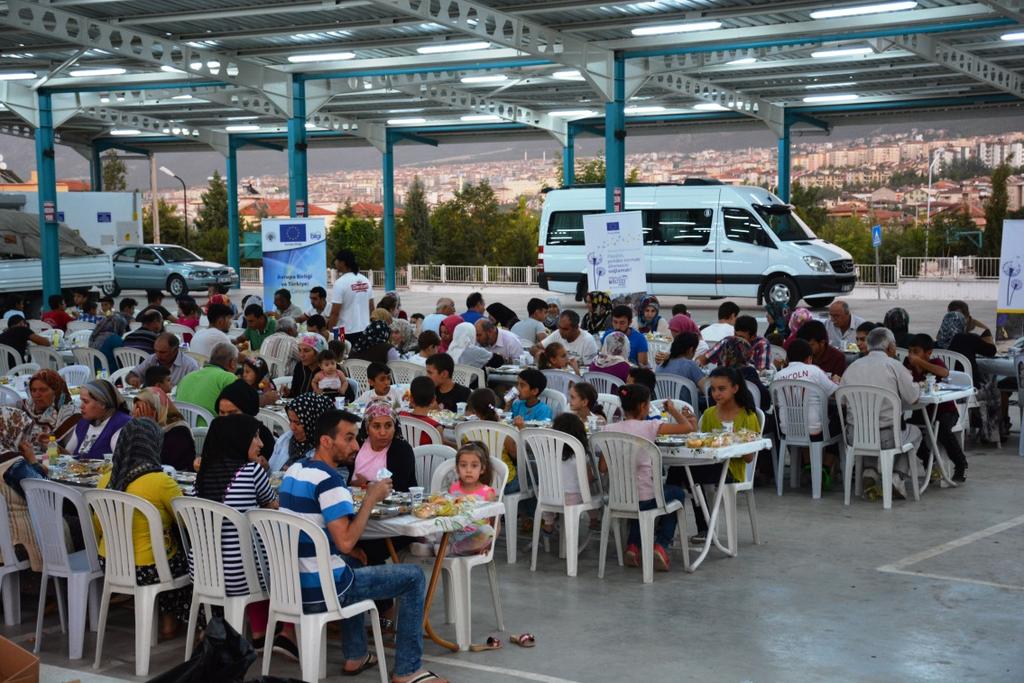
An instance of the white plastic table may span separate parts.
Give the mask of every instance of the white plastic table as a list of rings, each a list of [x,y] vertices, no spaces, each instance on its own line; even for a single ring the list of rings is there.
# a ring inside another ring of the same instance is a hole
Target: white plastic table
[[[457,530],[456,518],[444,518],[422,519],[409,514],[386,519],[369,519],[361,538],[372,539],[384,538],[393,562],[398,565],[399,559],[391,540],[395,537],[423,537],[439,531],[443,533],[436,552],[436,556],[428,584],[424,605],[423,629],[428,637],[437,644],[454,652],[459,652],[459,646],[438,636],[430,624],[430,610],[447,551],[450,532]],[[505,511],[504,504],[499,502],[477,504],[468,516],[472,519],[480,519],[503,516]],[[510,533],[514,533],[514,527]]]
[[[688,571],[693,572],[703,563],[710,551],[712,543],[720,550],[729,556],[734,557],[735,553],[719,542],[717,531],[717,521],[723,497],[729,461],[733,458],[747,456],[772,447],[772,441],[764,438],[749,442],[718,448],[706,448],[692,449],[685,446],[686,435],[679,435],[672,439],[659,439],[658,444],[662,454],[662,466],[684,466],[692,494],[696,499],[707,522],[708,530],[701,552],[695,560],[691,561]],[[702,492],[698,492],[691,475],[690,467],[709,464],[719,464],[721,469],[710,511]]]
[[[975,391],[974,386],[964,387],[955,387],[939,384],[933,393],[922,392],[917,402],[908,406],[908,409],[921,412],[930,449],[929,461],[927,465],[923,483],[920,488],[922,494],[929,486],[931,479],[931,471],[933,462],[938,462],[940,471],[942,484],[953,487],[958,486],[950,477],[951,462],[939,448],[937,441],[937,420],[938,412],[937,408],[939,404],[967,399],[974,395]]]

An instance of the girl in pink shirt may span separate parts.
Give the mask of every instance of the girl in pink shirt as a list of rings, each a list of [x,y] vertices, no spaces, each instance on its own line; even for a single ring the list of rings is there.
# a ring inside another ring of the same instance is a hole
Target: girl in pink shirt
[[[476,442],[470,442],[460,448],[456,455],[456,467],[457,479],[450,485],[448,493],[454,496],[472,495],[483,501],[489,502],[497,500],[497,494],[494,488],[483,481],[491,481],[492,469],[486,447]],[[490,548],[496,533],[492,520],[481,520],[473,523],[461,531],[450,534],[448,549],[448,555],[463,556],[486,553]],[[414,555],[425,556],[435,554],[439,535],[414,544],[411,550]]]

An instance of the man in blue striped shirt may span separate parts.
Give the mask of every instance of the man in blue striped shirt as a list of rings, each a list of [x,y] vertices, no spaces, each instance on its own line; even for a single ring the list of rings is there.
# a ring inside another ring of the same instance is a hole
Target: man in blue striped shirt
[[[359,447],[356,437],[359,418],[345,411],[330,410],[318,420],[316,452],[312,457],[293,464],[287,471],[279,491],[281,508],[297,513],[324,528],[330,548],[330,564],[339,601],[343,607],[364,600],[399,599],[396,639],[396,656],[393,681],[397,683],[443,683],[443,679],[421,669],[423,612],[425,585],[423,573],[418,566],[397,564],[353,568],[347,565],[342,555],[351,554],[364,530],[374,504],[384,499],[391,492],[391,480],[369,483],[361,510],[356,514],[351,494],[337,468],[353,461]],[[376,658],[368,652],[364,619],[362,615],[342,621],[342,645],[345,656],[344,673],[353,673],[377,666]],[[299,543],[299,561],[304,608],[307,614],[326,610],[312,540],[304,538]]]

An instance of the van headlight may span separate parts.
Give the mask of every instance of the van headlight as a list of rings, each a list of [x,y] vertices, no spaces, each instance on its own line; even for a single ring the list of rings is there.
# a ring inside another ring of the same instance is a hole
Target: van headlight
[[[821,258],[814,256],[807,255],[802,258],[811,270],[818,272],[826,273],[830,271],[830,268],[827,262]]]

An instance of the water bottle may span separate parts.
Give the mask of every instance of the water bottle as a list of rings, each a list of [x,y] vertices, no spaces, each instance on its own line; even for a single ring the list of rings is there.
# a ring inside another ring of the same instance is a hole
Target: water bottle
[[[335,398],[335,408],[338,410],[345,410],[346,406],[346,400],[344,396],[339,396]]]
[[[51,435],[48,439],[48,444],[46,452],[46,463],[48,468],[52,468],[56,466],[59,455],[59,449],[57,444],[56,437]]]
[[[515,386],[504,395],[504,400],[506,405],[510,404],[513,401],[518,398],[519,394],[518,390]]]
[[[55,331],[52,336],[52,348],[58,348],[60,341],[60,337],[59,333]]]

